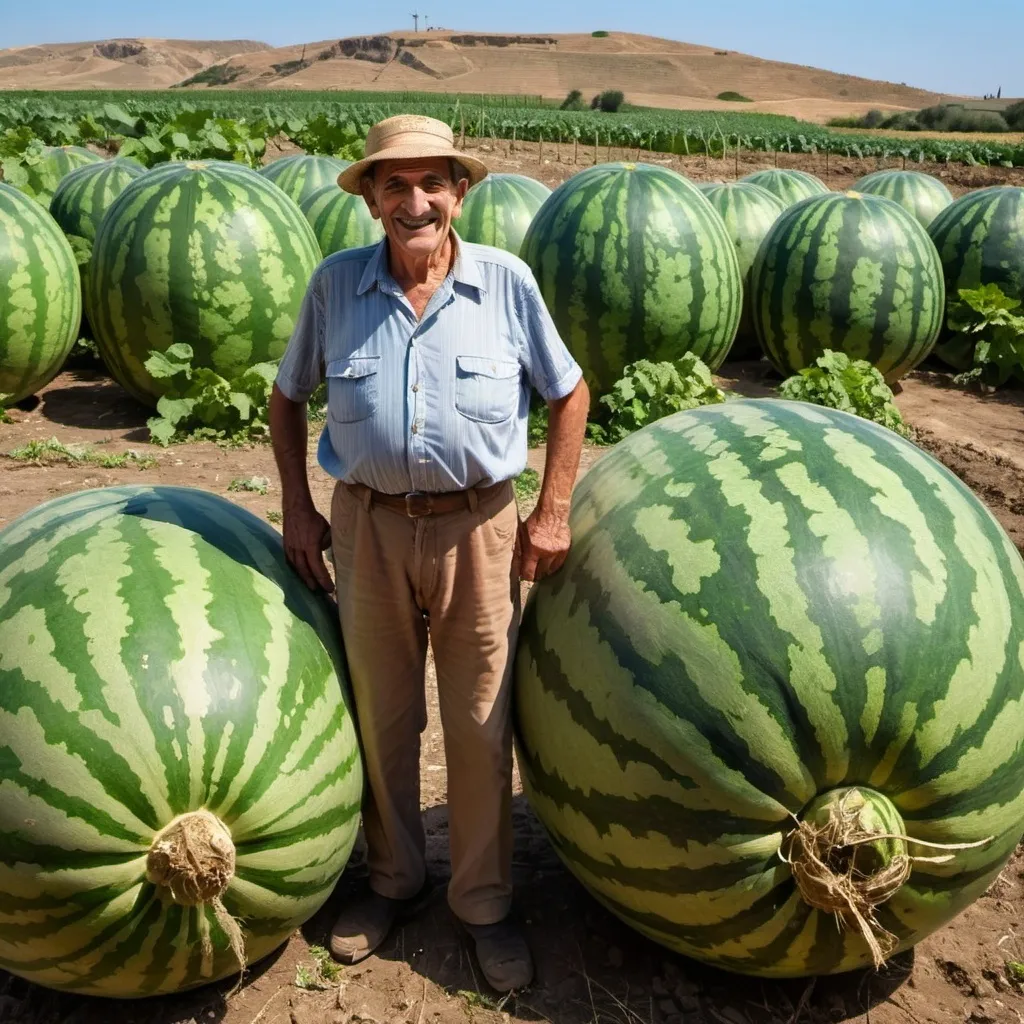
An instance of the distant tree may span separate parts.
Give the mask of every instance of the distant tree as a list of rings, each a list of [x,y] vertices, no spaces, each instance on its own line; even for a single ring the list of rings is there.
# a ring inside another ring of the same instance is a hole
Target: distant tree
[[[567,95],[560,105],[560,109],[565,110],[583,110],[583,99],[581,91],[577,89],[573,89]]]
[[[863,119],[863,127],[869,129],[878,128],[885,119],[885,115],[880,110],[872,109],[867,112]]]
[[[625,97],[621,90],[606,90],[593,98],[591,105],[591,109],[599,109],[604,112],[608,112],[613,113],[618,112],[624,101]]]

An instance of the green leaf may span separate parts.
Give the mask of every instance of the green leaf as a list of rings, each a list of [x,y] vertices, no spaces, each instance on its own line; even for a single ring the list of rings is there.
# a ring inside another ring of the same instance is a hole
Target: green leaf
[[[165,395],[159,398],[157,405],[157,411],[161,417],[175,427],[184,420],[186,420],[192,412],[195,402],[193,398],[173,397]]]
[[[147,419],[147,424],[150,434],[150,440],[165,447],[173,440],[176,431],[175,425],[163,417],[158,416]]]
[[[165,352],[153,351],[143,364],[151,376],[157,379],[169,379],[183,373],[187,379],[191,376],[191,363],[193,352],[192,347],[184,343],[172,344]]]

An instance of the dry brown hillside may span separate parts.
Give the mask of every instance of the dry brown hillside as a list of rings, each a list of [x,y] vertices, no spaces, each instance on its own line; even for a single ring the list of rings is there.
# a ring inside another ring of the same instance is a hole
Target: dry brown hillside
[[[125,38],[93,42],[41,45],[0,50],[0,89],[159,89],[175,85],[204,68],[237,54],[242,55],[269,49],[266,43],[246,40],[214,41],[191,41],[139,38]]]
[[[942,99],[937,94],[909,87],[757,58],[740,53],[635,34],[614,33],[603,39],[584,34],[510,35],[431,31],[412,34],[403,32],[331,40],[279,48],[243,41],[198,43],[157,40],[131,40],[32,47],[0,52],[0,88],[162,87],[187,83],[199,72],[199,81],[186,87],[200,89],[222,86],[255,88],[417,90],[445,92],[529,94],[561,99],[570,89],[580,89],[587,97],[604,88],[621,88],[632,103],[675,108],[736,108],[715,98],[724,91],[737,91],[755,102],[743,108],[789,113],[817,120],[876,107],[894,109],[918,108]]]

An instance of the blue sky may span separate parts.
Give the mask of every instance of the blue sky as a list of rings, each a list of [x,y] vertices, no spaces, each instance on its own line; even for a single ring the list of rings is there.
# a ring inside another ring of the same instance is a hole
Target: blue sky
[[[590,0],[571,4],[554,0],[517,0],[513,3],[470,3],[465,0],[423,0],[418,9],[429,15],[431,24],[469,30],[524,32],[589,31],[598,28],[646,33],[942,91],[976,96],[1002,87],[1004,96],[1024,97],[1024,2],[1020,0],[959,0],[861,0],[856,4],[803,0],[783,4],[752,0],[719,0],[691,5],[674,0]],[[49,0],[44,4],[6,0],[0,24],[0,47],[138,35],[184,38],[250,38],[281,45],[412,26],[410,0],[356,3],[333,0],[175,0],[167,4],[134,0]]]

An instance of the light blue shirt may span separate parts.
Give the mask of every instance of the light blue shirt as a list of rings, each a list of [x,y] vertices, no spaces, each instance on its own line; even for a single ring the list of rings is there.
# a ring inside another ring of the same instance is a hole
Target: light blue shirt
[[[344,482],[360,483],[385,493],[444,492],[491,484],[517,476],[526,465],[528,412],[531,386],[547,401],[567,396],[580,380],[581,370],[558,335],[529,267],[515,256],[498,249],[457,240],[457,256],[451,272],[431,298],[420,321],[388,270],[386,239],[375,246],[338,252],[323,261],[311,279],[294,332],[279,367],[276,384],[288,399],[303,403],[326,375],[328,383],[327,424],[319,440],[318,459],[325,471]]]

